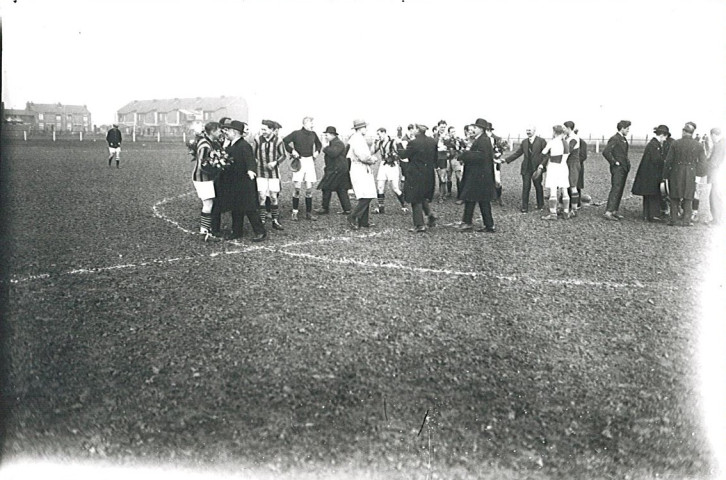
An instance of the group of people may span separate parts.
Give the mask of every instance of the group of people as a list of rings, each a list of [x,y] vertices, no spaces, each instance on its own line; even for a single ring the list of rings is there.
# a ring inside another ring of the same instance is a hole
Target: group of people
[[[194,169],[193,182],[202,204],[200,232],[206,240],[220,241],[221,214],[229,210],[232,215],[232,239],[241,237],[243,220],[246,215],[254,231],[253,241],[265,240],[267,221],[275,230],[283,230],[279,216],[280,164],[289,160],[293,186],[291,220],[300,219],[300,197],[304,187],[305,210],[304,219],[312,221],[329,213],[333,192],[337,196],[348,223],[353,230],[371,227],[370,213],[385,213],[385,187],[390,186],[402,211],[413,213],[413,233],[425,232],[438,221],[431,208],[438,180],[439,202],[451,197],[456,184],[456,203],[464,205],[462,217],[456,228],[462,231],[474,230],[473,217],[477,204],[483,220],[482,232],[496,233],[491,202],[501,202],[501,167],[523,157],[520,172],[522,179],[521,212],[528,213],[531,188],[534,184],[537,209],[546,209],[544,220],[569,219],[582,207],[587,144],[577,136],[577,129],[571,120],[554,126],[550,140],[538,136],[534,127],[526,128],[527,138],[506,157],[507,142],[494,134],[492,124],[481,118],[465,127],[463,139],[457,136],[455,128],[443,120],[430,130],[423,124],[410,124],[406,134],[400,126],[396,136],[390,136],[384,128],[379,128],[372,143],[367,140],[368,124],[363,120],[354,120],[351,135],[344,144],[334,126],[327,126],[320,139],[314,129],[314,118],[304,117],[302,128],[280,137],[281,124],[271,120],[262,120],[259,133],[248,142],[249,127],[246,123],[227,118],[207,123],[193,144]],[[703,169],[709,170],[710,179],[723,162],[724,149],[721,131],[713,128],[706,147],[691,137],[697,126],[690,121],[683,129],[683,139],[672,141],[666,126],[655,128],[656,137],[647,145],[633,188],[633,194],[644,195],[644,218],[652,221],[661,215],[661,189],[669,188],[671,224],[690,224],[691,208],[697,177],[703,177]],[[631,122],[624,120],[617,124],[618,133],[609,140],[602,154],[610,164],[611,184],[605,219],[617,221],[622,218],[618,211],[630,165],[627,138]],[[313,211],[313,194],[317,179],[315,160],[322,151],[324,155],[324,175],[317,187],[322,191],[322,205]],[[718,221],[718,207],[712,206],[714,221]],[[352,206],[349,194],[352,189],[357,202]],[[378,163],[377,174],[372,173]]]
[[[726,185],[724,163],[726,156],[726,143],[720,128],[712,128],[708,135],[703,135],[700,142],[693,136],[697,127],[695,123],[689,122],[683,126],[681,139],[673,140],[667,125],[660,125],[654,129],[655,137],[647,144],[633,183],[632,193],[643,197],[643,218],[650,222],[659,221],[668,217],[668,225],[691,226],[697,218],[701,198],[708,202],[712,219],[709,224],[718,224],[724,221],[723,205]],[[613,177],[624,178],[630,167],[627,157],[627,142],[623,143],[619,137],[627,135],[627,125],[623,130],[613,137],[603,153],[610,163]],[[605,218],[612,219],[617,213],[617,206],[611,204],[609,199]],[[625,182],[618,179],[618,185]],[[624,152],[620,145],[626,146]]]

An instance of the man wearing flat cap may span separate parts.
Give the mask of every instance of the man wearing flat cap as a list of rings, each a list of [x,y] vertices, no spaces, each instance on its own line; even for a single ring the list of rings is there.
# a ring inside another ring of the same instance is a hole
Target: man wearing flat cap
[[[257,169],[253,148],[243,137],[247,129],[247,124],[236,120],[227,120],[221,125],[229,142],[226,151],[232,163],[221,172],[216,184],[217,196],[213,210],[215,216],[213,230],[219,230],[219,217],[223,211],[231,211],[232,217],[232,233],[230,239],[238,239],[242,237],[244,216],[248,218],[255,234],[253,241],[258,242],[264,240],[267,236],[265,228],[260,219],[258,211],[258,191],[256,183]]]
[[[362,120],[354,120],[353,125],[355,132],[349,139],[349,150],[347,156],[351,161],[350,170],[350,180],[358,202],[356,206],[348,217],[348,222],[355,231],[360,227],[368,227],[372,226],[369,219],[370,202],[377,197],[375,178],[372,172],[372,165],[376,163],[376,159],[372,154],[365,138],[367,130],[367,123]]]
[[[318,189],[322,190],[322,205],[320,209],[316,210],[316,214],[323,215],[329,213],[330,203],[334,191],[337,195],[344,213],[351,214],[351,208],[350,199],[347,192],[352,187],[350,179],[348,160],[346,157],[346,146],[339,138],[336,128],[329,125],[323,133],[324,144],[327,143],[322,150],[324,154],[324,175],[318,185]]]
[[[631,124],[629,120],[621,120],[617,125],[618,132],[608,140],[608,142],[602,153],[605,158],[610,164],[611,182],[611,187],[608,198],[606,210],[604,217],[608,220],[613,220],[617,221],[623,218],[618,212],[626,181],[630,168],[630,163],[628,155],[629,145],[627,139]]]
[[[692,205],[696,188],[696,170],[699,164],[705,161],[706,157],[703,145],[693,138],[693,134],[697,128],[695,123],[687,122],[682,130],[682,138],[673,142],[666,157],[663,174],[664,179],[668,181],[670,205],[670,227],[678,224],[691,227]],[[679,203],[683,205],[683,215],[679,224],[678,220]]]
[[[632,189],[632,194],[643,196],[643,219],[649,222],[660,220],[659,216],[661,208],[660,203],[661,198],[660,187],[663,176],[663,171],[665,158],[664,151],[664,144],[669,134],[669,128],[665,125],[660,125],[654,129],[655,137],[647,144],[637,171],[635,177]]]
[[[264,204],[269,201],[272,220],[272,227],[277,230],[284,230],[279,221],[279,208],[278,199],[281,188],[279,165],[287,158],[287,153],[283,143],[275,134],[277,122],[269,120],[263,120],[260,130],[260,135],[253,140],[253,149],[256,162],[258,166],[257,177],[257,186],[260,204]],[[260,222],[265,223],[267,211],[262,205],[259,210]]]
[[[466,203],[461,224],[458,228],[462,231],[468,231],[473,230],[473,214],[477,202],[481,212],[484,226],[477,230],[492,233],[496,232],[491,209],[491,201],[497,199],[494,162],[494,148],[490,139],[484,132],[490,125],[485,119],[479,118],[469,127],[473,130],[474,140],[469,150],[462,153],[460,159],[464,165],[461,199]]]

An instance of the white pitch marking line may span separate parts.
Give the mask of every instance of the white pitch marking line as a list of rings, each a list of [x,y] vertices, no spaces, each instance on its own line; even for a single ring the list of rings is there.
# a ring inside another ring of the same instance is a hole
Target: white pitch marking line
[[[537,283],[543,283],[559,285],[596,286],[601,287],[624,288],[631,287],[644,288],[643,284],[639,282],[631,284],[612,282],[607,282],[589,281],[574,279],[570,280],[552,279],[533,279],[529,277],[523,277],[499,275],[493,275],[487,272],[469,271],[461,271],[446,269],[438,269],[422,267],[416,267],[389,262],[385,263],[379,262],[372,262],[344,257],[339,259],[318,256],[306,253],[291,252],[280,250],[279,253],[290,256],[312,260],[324,263],[332,263],[344,265],[353,265],[368,268],[381,268],[403,270],[407,270],[419,273],[427,273],[449,275],[449,276],[480,277],[494,278],[507,281],[528,280]]]
[[[10,283],[15,284],[25,283],[30,281],[62,276],[72,275],[102,273],[107,271],[131,269],[155,265],[167,264],[182,261],[187,261],[206,258],[214,258],[221,255],[233,255],[261,251],[268,251],[284,253],[282,249],[313,244],[329,243],[343,241],[348,241],[358,238],[366,238],[378,236],[389,232],[389,230],[383,230],[383,231],[347,237],[342,236],[291,242],[279,246],[267,245],[254,245],[245,247],[243,243],[235,241],[227,243],[232,243],[243,248],[218,252],[214,252],[204,255],[180,257],[157,259],[150,260],[134,264],[134,263],[115,265],[105,267],[79,268],[55,274],[42,274],[10,279]],[[193,231],[189,233],[196,235]]]

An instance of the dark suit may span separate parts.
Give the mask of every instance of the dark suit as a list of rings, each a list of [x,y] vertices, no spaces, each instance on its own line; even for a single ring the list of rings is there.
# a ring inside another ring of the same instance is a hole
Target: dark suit
[[[605,158],[610,164],[611,180],[611,186],[606,209],[607,212],[617,212],[619,208],[628,174],[630,169],[630,162],[628,156],[629,145],[626,138],[619,133],[611,137],[602,153]]]
[[[530,192],[532,183],[534,183],[536,196],[537,208],[539,209],[543,208],[544,204],[542,181],[541,176],[536,179],[532,179],[532,175],[543,160],[542,150],[546,147],[546,141],[540,137],[534,135],[533,139],[528,138],[524,140],[514,152],[505,158],[506,163],[510,163],[523,155],[520,171],[522,178],[523,185],[522,192],[522,204],[521,208],[524,212],[528,210]]]
[[[318,185],[318,189],[322,190],[323,194],[322,203],[322,210],[328,212],[333,191],[337,193],[339,200],[344,211],[351,212],[351,206],[347,191],[352,188],[349,170],[349,163],[346,157],[347,152],[346,145],[336,136],[330,141],[329,145],[323,148],[325,165],[323,177]]]
[[[247,216],[256,235],[265,234],[265,229],[258,214],[259,202],[256,179],[249,178],[248,172],[257,173],[257,166],[251,145],[242,138],[225,148],[227,153],[233,162],[221,172],[215,184],[217,196],[214,203],[212,231],[218,232],[221,221],[221,212],[231,211],[232,217],[232,237],[241,237],[244,217]]]
[[[491,201],[497,198],[496,184],[494,173],[494,154],[493,147],[489,138],[486,134],[482,133],[474,142],[469,150],[462,153],[459,158],[464,165],[464,171],[462,181],[462,190],[460,198],[466,203],[462,222],[466,224],[471,224],[473,219],[473,212],[476,204],[479,204],[485,228],[494,228],[494,223],[491,211]]]
[[[676,222],[679,204],[683,205],[683,223],[690,223],[694,197],[696,188],[695,178],[697,166],[706,160],[705,151],[702,145],[690,135],[684,134],[683,138],[675,141],[671,146],[666,157],[663,172],[663,178],[669,180],[669,194],[671,206],[671,224]]]
[[[403,193],[406,201],[412,205],[413,222],[415,227],[424,227],[424,212],[428,217],[432,215],[429,204],[434,195],[435,177],[435,169],[438,157],[438,150],[437,141],[423,134],[418,134],[415,139],[409,142],[405,150],[400,153],[400,158],[409,160],[406,170],[406,179]]]

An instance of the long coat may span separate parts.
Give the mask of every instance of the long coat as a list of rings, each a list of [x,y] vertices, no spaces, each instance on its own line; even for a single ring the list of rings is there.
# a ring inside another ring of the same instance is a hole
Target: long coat
[[[518,157],[523,156],[520,172],[523,175],[530,177],[542,162],[544,158],[542,151],[545,147],[547,142],[541,137],[535,136],[533,139],[527,138],[522,141],[517,149],[511,154],[505,158],[506,163],[510,163],[518,158]],[[532,151],[530,155],[529,148],[531,142],[532,147]]]
[[[438,157],[438,146],[436,140],[423,134],[418,134],[415,139],[408,143],[405,150],[399,153],[401,158],[409,160],[405,169],[406,173],[406,180],[404,186],[404,197],[406,201],[412,204],[421,203],[425,200],[432,200],[434,195],[435,183],[435,169]]]
[[[664,160],[665,160],[663,145],[659,142],[657,138],[653,138],[647,145],[644,152],[635,177],[632,189],[632,194],[641,196],[654,195],[660,195],[660,183],[663,177]]]
[[[346,155],[346,146],[337,136],[330,141],[329,145],[323,148],[325,165],[323,177],[318,185],[318,189],[323,190],[337,191],[339,189],[343,189],[347,190],[352,188],[349,171],[349,164]]]
[[[491,142],[485,134],[481,134],[474,142],[469,150],[465,152],[459,157],[464,165],[464,171],[461,184],[461,192],[460,199],[467,202],[491,201],[497,198],[493,158],[494,154]]]
[[[694,197],[696,186],[695,182],[696,170],[698,164],[705,161],[705,151],[702,145],[690,136],[684,134],[684,138],[674,141],[668,152],[665,162],[663,177],[669,180],[669,194],[670,198],[692,200]]]
[[[375,158],[372,155],[365,139],[360,133],[355,133],[349,140],[350,147],[347,156],[351,160],[350,171],[350,175],[351,183],[357,199],[373,199],[377,197],[377,191],[375,178],[372,171],[372,166],[375,162]]]
[[[219,211],[237,210],[248,211],[256,211],[259,205],[256,179],[250,179],[248,172],[257,173],[257,166],[251,145],[241,137],[237,142],[226,147],[226,151],[233,162],[221,172],[215,184]]]

